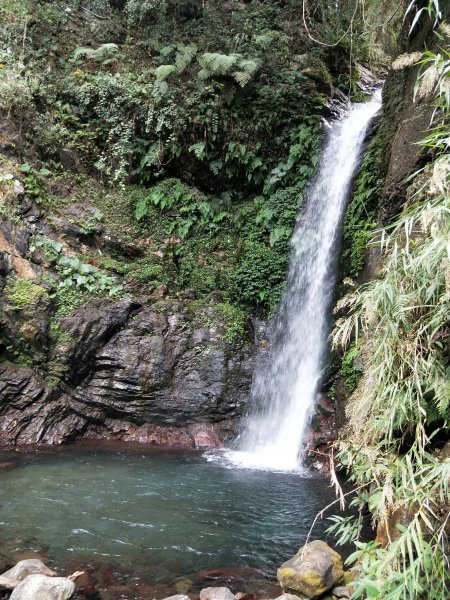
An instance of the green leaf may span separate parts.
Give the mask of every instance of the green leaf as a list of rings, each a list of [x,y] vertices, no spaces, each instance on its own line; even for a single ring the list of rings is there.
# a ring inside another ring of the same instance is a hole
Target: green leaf
[[[177,67],[174,65],[160,65],[155,71],[155,75],[157,80],[160,81],[164,81],[173,73],[177,71]]]
[[[145,197],[141,197],[137,202],[135,210],[135,217],[137,221],[141,221],[147,214],[148,211],[147,202],[148,199]]]

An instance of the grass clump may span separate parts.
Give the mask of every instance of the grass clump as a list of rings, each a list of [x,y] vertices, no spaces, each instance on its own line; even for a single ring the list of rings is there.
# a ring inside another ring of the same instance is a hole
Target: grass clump
[[[348,559],[356,574],[353,598],[417,600],[440,600],[449,596],[448,558],[449,554],[450,458],[439,450],[450,437],[450,377],[449,326],[450,304],[448,241],[450,237],[450,156],[445,140],[449,137],[450,99],[447,92],[450,74],[449,56],[426,51],[420,64],[419,82],[429,68],[437,68],[437,78],[434,123],[421,146],[430,149],[430,163],[411,177],[411,188],[416,193],[392,226],[381,232],[384,263],[379,278],[353,292],[348,299],[349,315],[338,322],[334,340],[346,347],[354,339],[347,356],[359,351],[364,371],[347,406],[348,427],[340,444],[338,457],[341,464],[350,471],[357,495],[352,504],[362,509],[368,506],[378,533],[377,541],[367,543],[357,541],[357,551]],[[332,528],[343,540],[358,537],[362,520],[335,517]]]

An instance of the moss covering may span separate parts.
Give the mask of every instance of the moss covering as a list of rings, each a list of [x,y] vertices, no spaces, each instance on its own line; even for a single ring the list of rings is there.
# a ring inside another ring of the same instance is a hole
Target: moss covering
[[[37,305],[42,298],[48,296],[48,292],[41,286],[29,280],[20,279],[13,277],[9,277],[4,291],[5,295],[13,310],[22,311],[30,311]]]

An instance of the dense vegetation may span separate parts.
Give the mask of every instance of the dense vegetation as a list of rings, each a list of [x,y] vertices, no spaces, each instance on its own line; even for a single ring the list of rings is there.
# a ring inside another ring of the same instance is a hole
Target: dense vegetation
[[[66,289],[72,281],[80,293],[94,292],[97,283],[117,296],[122,288],[149,293],[163,283],[173,294],[188,289],[196,299],[208,298],[211,293],[240,310],[243,317],[256,309],[264,314],[275,307],[282,288],[291,232],[320,144],[320,119],[334,83],[346,89],[350,80],[347,61],[335,66],[335,52],[316,46],[289,21],[299,12],[297,3],[257,3],[145,2],[109,3],[105,1],[34,3],[24,0],[1,4],[0,110],[21,131],[15,151],[1,155],[3,198],[1,208],[3,215],[19,219],[20,209],[7,189],[22,186],[54,230],[36,230],[33,249],[51,263]],[[64,248],[59,235],[61,217],[79,227],[86,243],[81,254],[74,256]],[[114,250],[100,254],[91,239],[102,229],[117,240]],[[67,208],[75,203],[83,207],[74,215]],[[328,23],[328,13],[312,17]],[[345,41],[336,51],[345,57]],[[2,129],[5,139],[9,133],[7,123]]]
[[[319,117],[327,113],[326,104],[335,86],[346,91],[358,76],[355,60],[368,60],[371,48],[362,10],[354,11],[352,1],[331,7],[327,1],[308,6],[304,18],[309,24],[308,35],[304,27],[301,2],[204,3],[195,0],[130,2],[37,2],[8,0],[1,7],[0,110],[20,128],[19,154],[1,158],[3,187],[19,181],[48,221],[56,223],[62,215],[81,228],[87,241],[102,228],[119,239],[114,252],[100,255],[90,242],[77,263],[68,260],[52,233],[37,231],[35,245],[83,291],[89,291],[89,281],[99,279],[117,295],[120,285],[146,293],[165,283],[173,293],[189,289],[196,298],[208,298],[212,292],[242,311],[242,317],[256,310],[263,314],[275,308],[283,286],[290,236],[306,185],[316,161],[321,139]],[[20,213],[11,198],[1,204],[4,215]],[[85,207],[78,215],[69,214],[67,208],[75,202]],[[312,41],[312,34],[337,44],[329,47]],[[352,34],[339,41],[351,22]],[[106,278],[93,274],[105,270]]]
[[[340,302],[339,308],[348,307],[350,314],[338,322],[334,340],[348,348],[344,361],[347,378],[357,358],[357,369],[352,371],[352,388],[356,388],[347,407],[347,429],[339,447],[338,459],[349,471],[357,493],[352,503],[361,508],[368,506],[378,533],[375,542],[357,542],[358,550],[349,560],[357,574],[354,598],[436,600],[448,597],[450,589],[448,574],[450,483],[449,438],[450,420],[449,287],[450,173],[448,148],[450,99],[449,84],[450,62],[444,39],[448,39],[448,25],[442,22],[436,32],[438,50],[404,55],[393,64],[395,69],[417,64],[416,103],[434,96],[433,122],[428,133],[421,143],[425,165],[410,176],[403,193],[407,200],[400,215],[387,228],[375,234],[383,256],[381,271],[375,280],[354,290]],[[362,512],[358,520],[336,517],[331,529],[338,532],[343,541],[357,537],[362,524]],[[358,201],[365,192],[369,201],[379,184],[368,172],[359,181],[355,194]],[[437,27],[442,16],[437,3],[430,3],[428,10]],[[376,152],[376,145],[372,145],[367,157]]]
[[[400,14],[389,2],[201,2],[197,0],[59,1],[4,0],[0,8],[0,216],[18,225],[25,222],[31,237],[28,258],[44,268],[36,282],[9,276],[1,293],[13,312],[31,313],[44,301],[53,312],[52,333],[57,338],[59,320],[89,298],[107,295],[115,299],[129,293],[149,295],[160,290],[200,306],[212,304],[227,324],[227,342],[243,336],[249,315],[267,316],[275,308],[283,288],[291,234],[321,144],[321,118],[329,116],[328,100],[339,90],[357,93],[358,62],[381,64],[391,50],[393,28]],[[358,575],[354,597],[382,599],[445,598],[448,594],[448,441],[450,412],[449,363],[449,80],[450,66],[447,48],[410,56],[419,63],[418,98],[431,86],[436,103],[432,128],[424,140],[425,164],[404,187],[404,211],[383,233],[383,267],[379,279],[354,289],[343,304],[350,312],[338,327],[335,339],[346,347],[341,373],[353,394],[348,407],[348,429],[340,444],[339,461],[349,470],[357,491],[356,506],[369,508],[379,532],[378,542],[360,543],[354,558]],[[344,224],[344,274],[355,278],[363,268],[367,244],[379,219],[388,129],[374,131]],[[2,352],[12,362],[30,365],[26,341],[4,342]],[[357,537],[361,523],[339,517],[334,522],[343,541]],[[444,36],[445,23],[440,23],[438,2],[420,3],[439,27],[435,35]]]

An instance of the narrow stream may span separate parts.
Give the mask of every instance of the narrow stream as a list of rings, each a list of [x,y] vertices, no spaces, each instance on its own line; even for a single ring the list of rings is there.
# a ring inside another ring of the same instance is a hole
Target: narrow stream
[[[335,280],[341,225],[353,177],[359,165],[369,124],[380,108],[381,101],[379,91],[370,102],[351,106],[343,119],[333,124],[322,152],[317,173],[310,186],[305,206],[300,215],[296,231],[292,240],[292,251],[288,273],[287,286],[269,342],[270,352],[261,358],[254,374],[252,390],[252,406],[247,427],[240,438],[238,451],[227,453],[225,458],[241,466],[289,471],[301,469],[302,457],[302,438],[314,404],[321,378],[327,338],[329,309]]]

